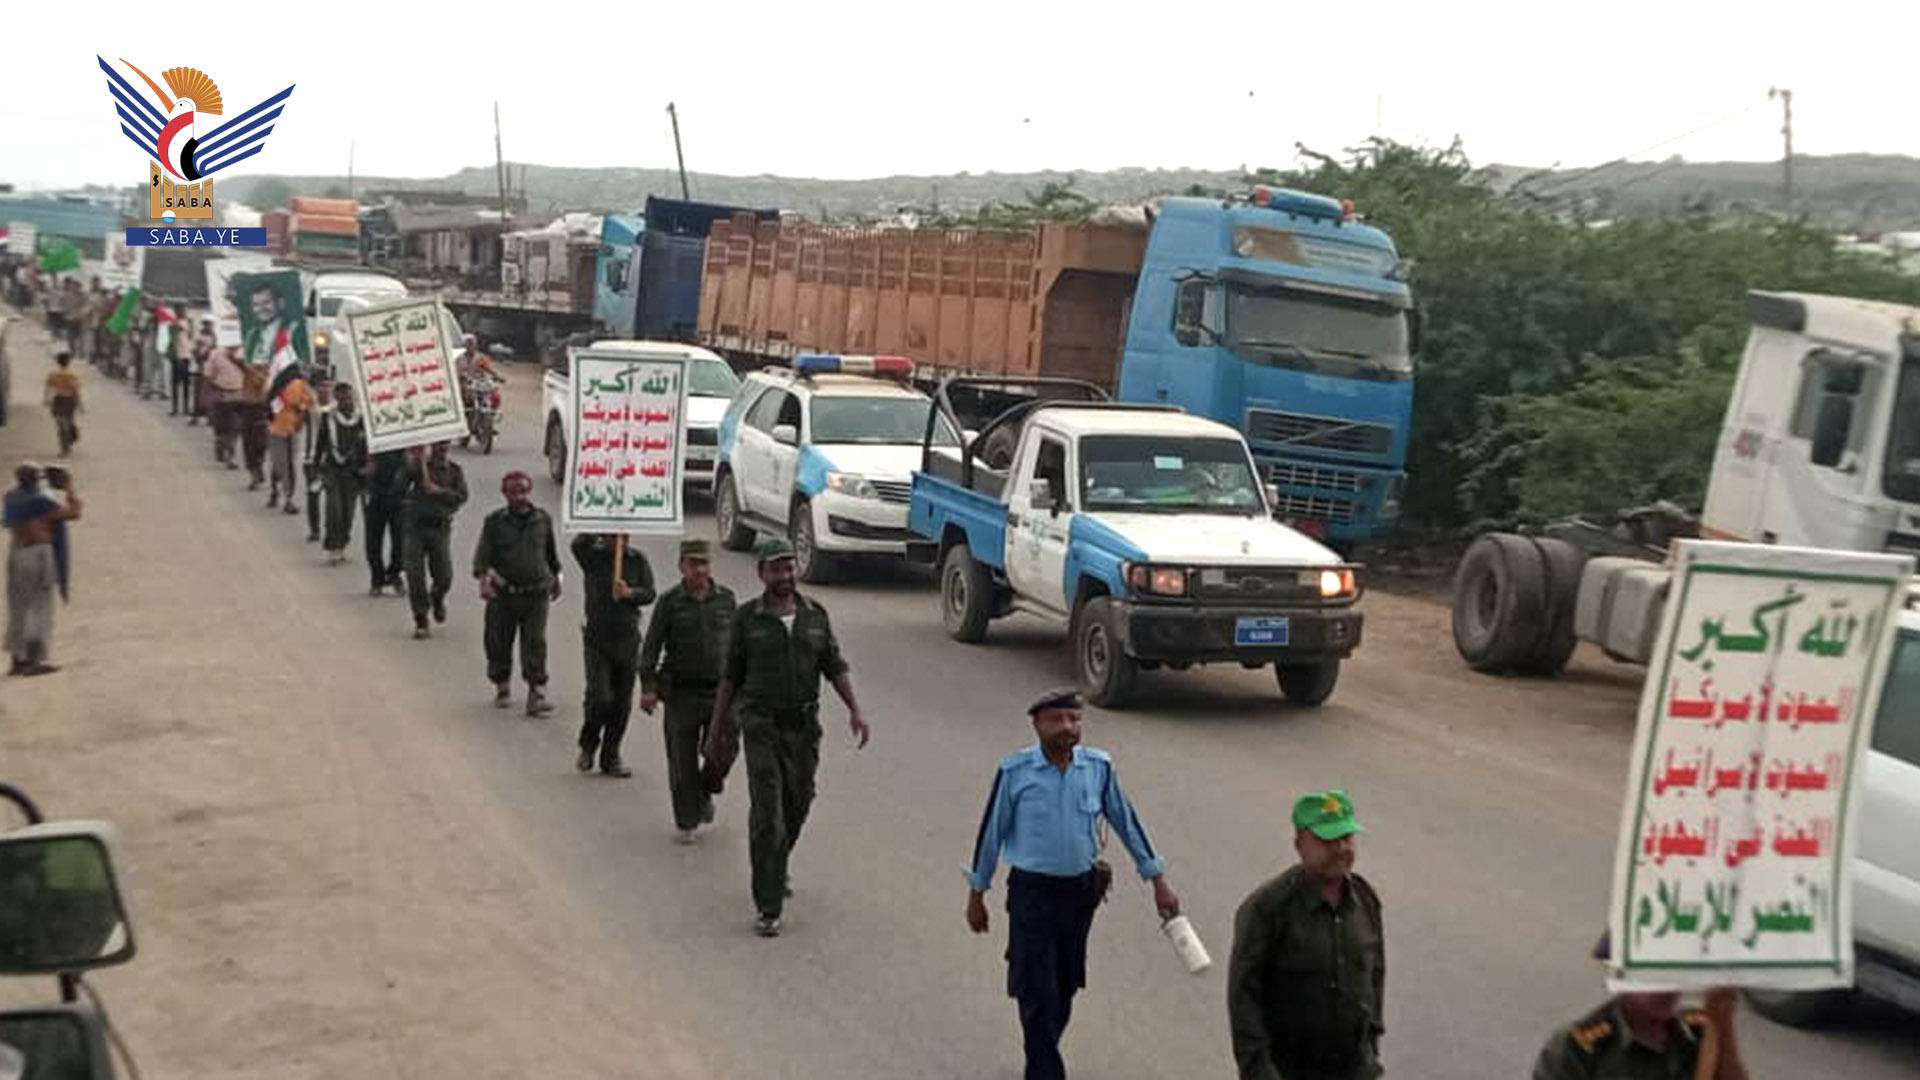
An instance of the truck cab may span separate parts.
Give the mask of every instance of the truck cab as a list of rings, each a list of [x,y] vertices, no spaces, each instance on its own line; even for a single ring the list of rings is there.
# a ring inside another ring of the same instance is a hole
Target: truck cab
[[[346,271],[323,271],[313,274],[307,285],[306,311],[315,366],[322,371],[332,368],[331,348],[337,340],[344,340],[344,317],[349,311],[407,298],[408,290],[400,279],[384,273],[362,270]],[[449,341],[450,347],[457,347],[460,339],[456,336]]]
[[[1219,663],[1275,667],[1280,688],[1290,700],[1317,706],[1332,693],[1343,660],[1361,641],[1356,572],[1324,545],[1276,521],[1247,445],[1235,428],[1170,407],[1108,403],[1089,385],[1086,400],[1037,400],[1012,408],[957,446],[928,439],[914,479],[909,521],[915,534],[938,545],[943,619],[950,635],[964,642],[984,641],[989,621],[1018,611],[1069,624],[1079,682],[1095,704],[1118,708],[1131,698],[1141,670]],[[978,459],[978,450],[1011,424],[1020,431],[1007,469],[994,469]],[[943,409],[956,385],[981,381],[955,378],[942,387]]]
[[[1342,548],[1393,529],[1399,516],[1412,405],[1416,317],[1397,251],[1387,233],[1356,221],[1351,205],[1313,194],[1261,187],[1246,203],[1178,197],[1163,201],[1152,227],[1130,313],[1117,386],[1121,401],[1173,404],[1243,431],[1263,480],[1279,489],[1274,513],[1294,526]]]

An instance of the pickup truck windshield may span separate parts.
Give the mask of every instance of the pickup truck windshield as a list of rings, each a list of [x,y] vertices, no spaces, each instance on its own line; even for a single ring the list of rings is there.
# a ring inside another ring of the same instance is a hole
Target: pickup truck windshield
[[[1894,401],[1894,409],[1883,478],[1883,488],[1888,497],[1905,502],[1920,503],[1920,356],[1908,355],[1903,361],[1898,393]]]
[[[1406,312],[1384,303],[1337,296],[1277,286],[1259,286],[1236,282],[1227,286],[1227,346],[1285,366],[1338,374],[1361,373],[1388,378],[1410,378],[1412,371]]]
[[[732,398],[741,382],[724,362],[710,359],[695,359],[689,362],[688,393],[693,396]]]
[[[1243,445],[1235,440],[1212,438],[1171,438],[1155,436],[1092,436],[1080,441],[1081,505],[1091,511],[1196,512],[1242,515],[1263,513],[1264,504]]]
[[[929,399],[892,396],[879,397],[819,396],[812,399],[812,442],[820,444],[849,443],[921,445],[926,437],[928,416],[934,405]],[[934,434],[934,446],[959,446],[959,435],[942,416]]]

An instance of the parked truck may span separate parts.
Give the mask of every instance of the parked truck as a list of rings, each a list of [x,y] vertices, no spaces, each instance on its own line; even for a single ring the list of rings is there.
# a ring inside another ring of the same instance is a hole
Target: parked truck
[[[746,210],[736,207],[649,196],[640,215],[608,214],[603,221],[593,297],[594,320],[613,338],[692,342],[697,335],[706,244],[714,225],[744,214],[746,220],[777,221],[778,212]]]
[[[839,227],[738,217],[715,225],[707,243],[699,322],[701,343],[751,366],[813,352],[909,356],[929,381],[948,373],[1078,378],[1113,390],[1122,402],[1176,405],[1237,428],[1248,441],[1262,478],[1278,487],[1275,515],[1342,548],[1391,529],[1399,516],[1412,397],[1417,318],[1398,254],[1389,235],[1359,221],[1349,203],[1285,189],[1259,188],[1247,199],[1168,198],[1138,220],[1046,225],[1022,232]],[[997,457],[1010,449],[1004,440],[988,450]]]
[[[1140,671],[1215,663],[1274,667],[1280,692],[1298,704],[1319,705],[1334,691],[1343,659],[1360,643],[1362,625],[1356,569],[1317,541],[1276,521],[1247,444],[1235,429],[1172,406],[1113,403],[1093,384],[1067,380],[959,379],[942,383],[910,494],[909,526],[918,537],[936,546],[942,618],[950,637],[973,644],[984,640],[991,620],[1020,612],[1067,624],[1077,681],[1094,704],[1118,709],[1133,696]],[[957,392],[984,386],[1026,394],[958,444],[935,433],[966,428]],[[1008,467],[995,468],[979,458],[999,430],[1018,432]]]

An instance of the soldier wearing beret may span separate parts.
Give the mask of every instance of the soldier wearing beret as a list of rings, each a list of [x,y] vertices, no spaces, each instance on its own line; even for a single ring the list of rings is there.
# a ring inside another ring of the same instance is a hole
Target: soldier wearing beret
[[[1554,1032],[1542,1049],[1532,1072],[1533,1080],[1748,1080],[1735,1033],[1736,990],[1724,987],[1708,991],[1703,1009],[1680,1010],[1678,992],[1622,992],[1590,1013]],[[1604,963],[1610,959],[1610,939],[1603,935],[1592,955]]]
[[[623,538],[605,534],[582,534],[571,541],[571,550],[583,573],[584,589],[583,649],[585,688],[577,767],[583,773],[594,769],[596,754],[601,774],[617,778],[631,777],[631,769],[621,760],[621,745],[628,725],[641,648],[640,610],[655,600],[655,584],[650,564],[642,551],[626,545]]]
[[[1106,751],[1080,746],[1082,699],[1076,690],[1054,690],[1028,707],[1037,742],[1003,758],[995,775],[968,874],[967,922],[972,932],[986,934],[990,924],[985,899],[1003,849],[1011,868],[1008,881],[1008,994],[1018,1001],[1028,1080],[1058,1080],[1066,1075],[1058,1044],[1069,1022],[1073,997],[1085,984],[1086,950],[1092,920],[1112,873],[1098,858],[1097,822],[1104,818],[1129,852],[1142,879],[1152,882],[1155,905],[1164,920],[1179,915],[1179,899],[1164,876],[1162,862],[1119,783],[1115,766]]]
[[[1380,899],[1369,884],[1353,871],[1357,835],[1363,831],[1345,790],[1311,791],[1296,800],[1292,814],[1298,863],[1260,886],[1237,909],[1228,981],[1228,1007],[1233,1051],[1241,1080],[1369,1080],[1382,1074],[1377,1047],[1383,1026],[1385,955]]]
[[[680,582],[661,597],[652,614],[640,654],[641,711],[649,716],[665,701],[664,730],[676,843],[693,844],[698,827],[713,820],[712,800],[700,774],[700,749],[711,716],[724,663],[729,633],[736,608],[735,594],[712,578],[709,543],[701,538],[682,541],[679,550]]]
[[[739,608],[730,628],[727,654],[704,748],[708,757],[718,757],[730,736],[729,709],[736,704],[747,763],[750,804],[749,833],[753,899],[759,914],[755,929],[763,938],[779,935],[784,900],[789,894],[788,861],[814,799],[821,730],[818,718],[820,680],[827,677],[849,710],[849,726],[863,748],[871,733],[858,707],[850,676],[824,607],[797,592],[794,548],[785,540],[768,536],[755,547],[763,594]]]

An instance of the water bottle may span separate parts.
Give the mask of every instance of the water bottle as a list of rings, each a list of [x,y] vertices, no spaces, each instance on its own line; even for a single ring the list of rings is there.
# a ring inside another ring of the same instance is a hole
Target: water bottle
[[[1162,923],[1163,932],[1173,944],[1176,952],[1191,974],[1197,975],[1206,971],[1211,966],[1211,960],[1201,940],[1185,915],[1179,915]]]

